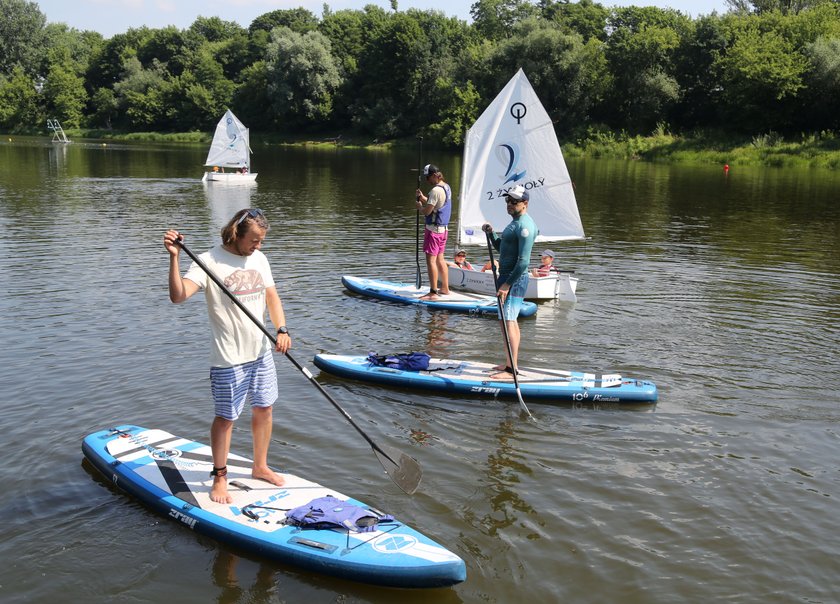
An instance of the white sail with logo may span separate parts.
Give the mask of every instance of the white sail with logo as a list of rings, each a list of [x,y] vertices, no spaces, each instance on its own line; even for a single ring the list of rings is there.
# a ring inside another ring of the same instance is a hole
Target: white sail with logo
[[[466,133],[459,205],[458,244],[486,245],[486,237],[481,227],[488,222],[500,233],[511,220],[506,208],[504,193],[516,185],[522,185],[529,193],[528,213],[534,220],[539,230],[537,242],[579,240],[585,239],[571,180],[550,118],[540,101],[521,68]],[[572,272],[558,266],[558,272],[544,277],[531,276],[525,298],[537,300],[551,298],[571,302],[576,301],[577,279]],[[486,294],[495,294],[496,288],[491,272],[472,271],[449,265],[449,284],[453,287]]]
[[[205,172],[203,180],[230,182],[254,182],[257,175],[250,172],[250,160],[249,131],[235,115],[228,109],[217,125],[205,165],[213,170]]]
[[[503,194],[515,185],[522,185],[529,193],[528,213],[534,220],[540,231],[537,241],[584,240],[584,233],[570,177],[551,120],[521,68],[482,114],[466,134],[460,195],[458,244],[484,244],[486,240],[481,227],[487,221],[499,232],[510,222]]]

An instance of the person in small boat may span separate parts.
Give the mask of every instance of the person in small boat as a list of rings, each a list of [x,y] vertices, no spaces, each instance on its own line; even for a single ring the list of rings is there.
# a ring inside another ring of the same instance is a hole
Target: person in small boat
[[[494,259],[492,263],[489,259],[483,266],[481,270],[481,272],[492,272],[493,270],[494,264],[496,269],[498,272],[499,265],[498,260]]]
[[[494,379],[510,379],[518,362],[518,353],[521,335],[517,320],[523,302],[529,279],[528,267],[534,242],[539,232],[534,220],[527,214],[529,194],[522,185],[515,185],[504,195],[506,209],[512,220],[503,231],[501,237],[494,232],[492,225],[486,223],[481,227],[490,237],[491,243],[499,252],[498,290],[497,295],[502,303],[499,316],[503,334],[506,326],[512,354],[506,354],[506,362],[494,368],[499,372],[490,376]]]
[[[427,196],[418,188],[416,192],[416,208],[425,215],[425,223],[423,249],[426,257],[430,286],[430,292],[420,299],[433,300],[438,299],[439,295],[446,295],[450,293],[448,280],[447,262],[444,255],[448,234],[448,226],[451,214],[452,202],[451,187],[444,181],[444,176],[438,167],[433,164],[427,164],[423,169],[423,174],[431,187]]]
[[[169,296],[172,303],[180,304],[200,290],[204,290],[212,335],[210,381],[215,407],[215,416],[211,426],[211,446],[213,461],[212,483],[210,498],[217,503],[233,503],[227,487],[227,462],[234,423],[243,411],[246,400],[250,401],[252,417],[253,455],[252,476],[278,486],[284,485],[284,479],[267,465],[267,458],[272,430],[272,407],[278,396],[277,377],[270,344],[262,331],[242,312],[231,305],[226,296],[196,263],[192,263],[182,278],[180,271],[179,260],[181,233],[171,228],[164,235],[164,246],[170,256],[169,269]],[[286,353],[291,346],[284,312],[267,259],[260,249],[270,225],[260,209],[244,209],[236,213],[221,230],[222,243],[198,256],[256,317],[263,318],[267,309],[272,323],[277,329],[275,352]]]
[[[449,265],[467,270],[475,270],[473,266],[466,259],[466,251],[462,249],[458,249],[455,253],[453,260]]]
[[[553,273],[557,273],[559,271],[552,265],[556,254],[551,250],[546,249],[541,254],[541,262],[540,266],[531,270],[531,275],[535,277],[543,277],[548,276]]]

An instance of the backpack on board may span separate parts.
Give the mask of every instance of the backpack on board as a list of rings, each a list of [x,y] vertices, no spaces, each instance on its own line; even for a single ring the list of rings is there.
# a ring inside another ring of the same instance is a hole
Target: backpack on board
[[[422,352],[412,352],[387,355],[377,355],[373,353],[369,354],[367,358],[368,362],[374,366],[382,366],[407,371],[418,371],[429,370],[430,355]]]

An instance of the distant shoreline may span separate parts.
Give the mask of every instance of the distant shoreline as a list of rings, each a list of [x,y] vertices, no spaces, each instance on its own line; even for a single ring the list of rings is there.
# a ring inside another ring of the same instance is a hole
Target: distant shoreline
[[[713,133],[688,137],[659,132],[649,136],[634,136],[603,132],[585,140],[561,141],[561,148],[566,158],[588,158],[619,159],[671,163],[692,163],[740,166],[807,167],[840,170],[840,135],[827,131],[816,134],[803,134],[796,140],[786,140],[774,133],[739,139]],[[416,138],[380,141],[352,135],[292,136],[270,133],[253,137],[253,141],[259,144],[358,149],[362,148],[386,150],[416,146]],[[169,133],[143,132],[128,133],[103,130],[72,129],[67,131],[68,138],[86,138],[99,140],[209,144],[212,134],[203,132]],[[15,134],[2,134],[4,138],[14,139]],[[40,131],[23,135],[41,135]]]

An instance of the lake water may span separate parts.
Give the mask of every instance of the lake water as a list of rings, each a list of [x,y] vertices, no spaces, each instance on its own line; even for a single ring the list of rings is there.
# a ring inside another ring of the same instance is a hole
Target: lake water
[[[840,202],[840,173],[809,170],[683,166],[591,160],[569,161],[588,243],[552,244],[560,265],[578,272],[578,304],[542,303],[535,318],[522,321],[521,363],[649,378],[659,386],[659,405],[642,410],[529,403],[537,421],[522,420],[516,402],[390,390],[320,374],[317,379],[373,439],[408,452],[423,465],[424,479],[416,495],[407,497],[384,475],[369,446],[291,363],[277,358],[280,387],[270,461],[391,512],[465,558],[468,580],[452,589],[398,591],[342,581],[251,558],[156,515],[114,488],[82,461],[81,440],[88,433],[120,423],[157,427],[206,442],[212,414],[207,376],[208,326],[201,295],[179,307],[168,302],[162,233],[178,227],[196,251],[215,244],[220,226],[240,207],[261,207],[273,223],[266,245],[294,339],[293,356],[317,373],[310,359],[318,352],[357,354],[426,350],[437,356],[499,362],[503,345],[497,321],[366,300],[342,290],[342,273],[414,281],[416,153],[255,146],[256,188],[204,186],[199,180],[204,147],[80,142],[56,147],[39,138],[0,141],[0,275],[0,390],[2,397],[0,600],[16,602],[414,602],[836,602],[840,555],[837,521],[840,516]],[[458,191],[460,159],[452,154],[428,154]],[[232,451],[251,455],[248,413],[234,430]],[[484,249],[469,248],[473,262],[485,260]]]

